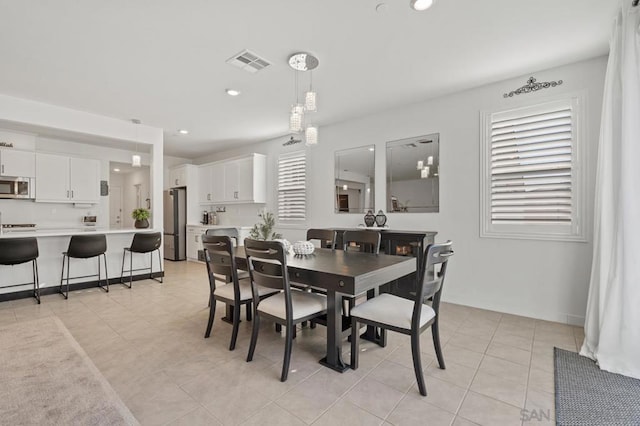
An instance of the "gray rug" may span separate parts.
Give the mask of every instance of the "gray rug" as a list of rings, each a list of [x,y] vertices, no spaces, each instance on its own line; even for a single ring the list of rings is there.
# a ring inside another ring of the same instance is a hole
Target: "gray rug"
[[[5,425],[138,425],[137,421],[112,388],[58,318],[51,317],[0,327],[0,414],[0,424]]]
[[[582,426],[593,425],[602,426],[607,425],[640,425],[640,380],[600,370],[595,362],[576,353],[554,347],[555,376],[556,420],[557,425],[568,426],[578,425]]]

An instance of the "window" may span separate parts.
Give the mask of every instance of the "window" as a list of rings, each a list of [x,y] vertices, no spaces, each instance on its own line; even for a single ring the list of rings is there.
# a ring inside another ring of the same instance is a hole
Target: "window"
[[[278,163],[278,218],[279,222],[303,222],[306,218],[306,158],[304,150],[299,152],[289,153],[280,155]]]
[[[581,100],[577,97],[507,111],[483,113],[484,130],[482,139],[481,216],[481,236],[584,241],[583,204],[581,169],[580,134],[578,125],[581,113]]]

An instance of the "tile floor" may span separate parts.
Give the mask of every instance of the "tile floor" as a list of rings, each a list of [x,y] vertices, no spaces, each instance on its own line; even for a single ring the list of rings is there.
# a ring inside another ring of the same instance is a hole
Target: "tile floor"
[[[295,341],[289,378],[284,384],[279,381],[284,346],[282,336],[274,332],[272,325],[263,320],[254,361],[245,363],[251,324],[243,320],[235,352],[227,351],[232,326],[219,320],[224,310],[219,306],[211,338],[203,339],[208,313],[208,287],[204,265],[167,262],[165,284],[148,281],[135,282],[132,290],[115,284],[109,294],[96,290],[74,291],[66,302],[60,295],[45,296],[40,306],[28,299],[0,303],[0,325],[50,315],[61,318],[73,335],[143,425],[224,425],[231,424],[264,425],[381,425],[539,425],[546,415],[554,418],[553,346],[576,351],[583,337],[581,328],[444,303],[441,308],[441,335],[447,370],[437,368],[429,331],[423,334],[423,360],[429,396],[419,396],[413,372],[408,337],[389,332],[389,345],[384,349],[365,341],[361,343],[360,368],[340,374],[321,366],[317,361],[324,355],[325,328],[301,329]],[[345,341],[344,358],[349,359],[349,346]]]

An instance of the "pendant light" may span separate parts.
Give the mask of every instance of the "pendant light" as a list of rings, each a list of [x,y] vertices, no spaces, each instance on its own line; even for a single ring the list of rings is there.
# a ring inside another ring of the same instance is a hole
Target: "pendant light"
[[[294,94],[295,102],[291,109],[289,121],[289,128],[290,132],[295,133],[301,132],[303,128],[304,109],[303,105],[299,103],[298,98],[298,70],[295,70],[294,85]]]
[[[308,125],[305,131],[305,136],[306,142],[304,143],[308,146],[317,145],[318,141],[318,128],[312,125]]]
[[[141,157],[138,153],[138,142],[137,142],[139,138],[139,128],[136,127],[136,140],[135,147],[136,153],[132,155],[131,165],[136,168],[141,167]],[[138,119],[133,119],[131,120],[133,124],[140,125],[141,121]]]
[[[316,93],[313,89],[313,71],[310,71],[310,84],[309,91],[306,92],[305,97],[305,110],[309,112],[314,112],[317,110],[316,101]]]
[[[317,94],[313,89],[313,82],[311,72],[318,66],[319,62],[315,56],[305,52],[300,52],[294,54],[289,57],[289,65],[295,72],[294,82],[295,96],[294,95],[295,102],[291,109],[289,119],[289,129],[291,133],[305,132],[306,145],[310,146],[318,144],[318,127],[309,120],[305,120],[308,116],[307,112],[313,112],[317,111],[317,103],[316,105]],[[310,71],[310,79],[309,90],[304,93],[304,103],[300,103],[298,99],[299,91],[299,72]]]

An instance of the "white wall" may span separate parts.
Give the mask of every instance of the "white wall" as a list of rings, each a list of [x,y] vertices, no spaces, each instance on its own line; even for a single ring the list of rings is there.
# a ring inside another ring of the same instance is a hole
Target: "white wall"
[[[437,240],[453,240],[456,252],[451,264],[443,298],[450,302],[561,322],[580,323],[584,318],[592,252],[591,235],[588,243],[561,242],[505,239],[480,239],[479,234],[479,188],[480,110],[505,109],[542,102],[550,97],[584,91],[587,97],[585,146],[587,153],[587,198],[588,214],[586,228],[591,232],[595,169],[606,57],[594,59],[549,70],[531,72],[539,81],[564,80],[563,84],[555,88],[505,99],[502,94],[522,86],[530,75],[520,77],[346,122],[320,128],[319,145],[306,149],[308,154],[308,220],[303,226],[279,228],[285,237],[293,240],[303,238],[306,227],[354,226],[363,222],[363,214],[334,214],[334,152],[339,149],[375,144],[377,152],[385,153],[385,142],[425,134],[440,132],[440,212],[417,214],[389,213],[389,227],[407,230],[438,230]],[[197,160],[199,164],[254,152],[267,154],[267,188],[274,188],[278,154],[306,148],[300,146],[282,147],[287,138],[283,137],[262,143],[212,155]],[[220,216],[223,224],[253,225],[260,206],[227,206],[227,213]],[[376,182],[385,182],[385,155],[376,155]],[[376,209],[385,209],[386,184],[375,187]],[[275,211],[276,193],[272,189],[266,207]]]

